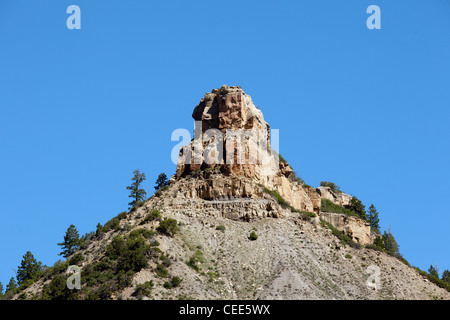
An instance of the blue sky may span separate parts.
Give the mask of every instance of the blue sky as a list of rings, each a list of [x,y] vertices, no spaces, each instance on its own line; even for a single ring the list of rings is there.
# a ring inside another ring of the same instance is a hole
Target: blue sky
[[[147,174],[146,189],[151,192],[158,173],[174,174],[175,166],[170,159],[171,148],[177,143],[170,141],[172,130],[179,128],[193,129],[192,111],[203,95],[222,84],[240,85],[261,108],[268,123],[280,131],[280,152],[309,185],[318,186],[321,180],[334,181],[343,191],[357,196],[367,207],[373,202],[380,213],[382,230],[390,227],[400,245],[400,250],[410,263],[424,269],[436,263],[443,269],[450,269],[449,242],[450,120],[450,2],[445,0],[421,1],[311,1],[199,1],[127,1],[43,0],[39,1],[1,0],[0,5],[0,281],[6,286],[26,251],[31,251],[37,259],[50,266],[60,258],[58,244],[70,224],[75,224],[82,234],[94,230],[97,223],[103,223],[127,208],[128,196],[127,189],[134,169],[139,168]],[[73,3],[81,7],[81,30],[67,30],[67,7]],[[381,7],[381,30],[368,30],[366,9],[371,3]]]

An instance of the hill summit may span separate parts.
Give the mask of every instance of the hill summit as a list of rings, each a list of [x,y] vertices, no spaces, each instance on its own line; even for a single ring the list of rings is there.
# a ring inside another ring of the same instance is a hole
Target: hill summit
[[[253,103],[251,98],[239,86],[223,86],[206,94],[191,114],[195,121],[194,139],[180,150],[176,172],[165,186],[160,188],[148,199],[133,206],[129,211],[121,213],[93,232],[82,237],[79,249],[65,260],[41,271],[39,276],[26,283],[13,298],[30,299],[450,299],[450,293],[432,283],[404,260],[377,247],[375,241],[381,237],[361,212],[357,211],[358,199],[340,191],[333,183],[325,183],[317,188],[306,185],[275,149],[277,133],[265,122],[262,112]],[[80,267],[81,288],[72,290],[66,288],[67,269],[71,264]]]

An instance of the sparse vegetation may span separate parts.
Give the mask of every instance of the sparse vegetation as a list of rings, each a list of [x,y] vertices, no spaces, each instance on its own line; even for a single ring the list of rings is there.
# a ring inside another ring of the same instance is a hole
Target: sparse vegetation
[[[137,297],[140,301],[144,295],[145,296],[149,297],[154,286],[153,281],[147,281],[147,282],[140,284],[138,284],[135,288],[135,292],[134,290],[133,296]]]
[[[321,201],[321,210],[322,212],[339,213],[346,214],[346,215],[358,217],[358,215],[354,212],[350,210],[340,206],[327,199],[322,198]]]
[[[201,251],[199,250],[197,250],[189,259],[187,263],[186,264],[198,272],[200,269],[199,263],[203,263],[204,261],[203,255]]]
[[[253,231],[250,233],[249,240],[254,241],[258,239],[258,235]]]
[[[148,213],[142,222],[141,223],[141,224],[145,224],[154,221],[160,221],[162,216],[161,215],[160,211],[155,209],[156,210],[152,210],[149,214]]]
[[[225,231],[226,227],[222,225],[220,225],[216,227],[216,230]]]
[[[346,235],[341,231],[336,229],[334,226],[327,222],[321,219],[320,222],[321,226],[329,228],[332,232],[332,234],[338,238],[341,242],[342,244],[346,244],[354,248],[359,249],[362,247],[359,243],[353,241],[350,237]]]
[[[168,235],[172,237],[179,231],[179,228],[177,224],[177,220],[173,219],[165,219],[161,221],[157,230],[162,233]]]
[[[319,186],[328,187],[330,188],[332,192],[337,193],[342,193],[339,186],[338,187],[335,183],[326,181],[321,181]]]

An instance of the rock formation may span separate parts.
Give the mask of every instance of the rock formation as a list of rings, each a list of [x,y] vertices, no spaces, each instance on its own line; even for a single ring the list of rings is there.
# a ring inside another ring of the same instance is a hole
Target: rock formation
[[[291,176],[293,169],[270,150],[269,127],[262,114],[240,87],[223,87],[205,95],[192,114],[196,122],[196,138],[181,150],[176,174],[170,179],[170,184],[158,191],[142,204],[113,218],[83,238],[83,246],[64,262],[57,262],[19,290],[8,293],[8,299],[184,299],[238,299],[328,299],[450,299],[450,293],[431,282],[415,269],[392,255],[337,238],[335,231],[319,221],[324,220],[362,245],[372,243],[370,227],[364,220],[343,214],[321,212],[321,199],[327,199],[337,205],[348,206],[352,196],[324,187],[315,188],[307,186]],[[246,160],[251,153],[261,152],[256,162],[236,162],[241,156],[226,134],[228,130],[252,130],[263,132],[259,138],[247,133],[242,134]],[[66,290],[67,266],[75,262],[81,269],[82,285],[80,290]],[[378,281],[371,277],[371,270],[377,270],[381,276]],[[207,152],[195,153],[194,148],[205,147]],[[316,216],[304,213],[299,210],[314,212]],[[225,137],[221,146],[219,132]],[[255,232],[258,240],[248,237]],[[173,232],[166,232],[169,225]],[[220,152],[226,156],[221,160]]]
[[[224,86],[206,94],[195,108],[192,115],[195,121],[195,136],[191,143],[181,148],[174,181],[181,180],[187,176],[191,178],[182,193],[186,198],[214,201],[251,198],[256,199],[264,199],[265,195],[260,186],[276,192],[294,208],[301,211],[315,212],[320,215],[321,199],[327,199],[340,206],[348,205],[352,197],[344,193],[335,193],[328,187],[307,187],[289,177],[294,171],[285,160],[280,160],[278,153],[272,150],[270,140],[270,127],[266,122],[261,111],[253,103],[251,97],[244,92],[240,86]],[[338,229],[352,236],[354,240],[363,244],[370,243],[370,228],[361,219],[340,219],[338,215],[332,220],[328,214],[323,216]],[[289,213],[279,208],[279,212],[274,212],[275,208],[269,213],[260,210],[261,216],[284,216]],[[248,217],[248,210],[239,210],[231,216],[235,218]],[[225,209],[223,216],[228,216]]]

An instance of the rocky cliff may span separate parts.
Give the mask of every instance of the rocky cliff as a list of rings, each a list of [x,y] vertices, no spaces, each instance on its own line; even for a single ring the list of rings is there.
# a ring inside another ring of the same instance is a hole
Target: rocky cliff
[[[205,95],[194,109],[192,116],[196,122],[195,136],[192,142],[181,149],[175,176],[177,180],[194,175],[203,179],[190,179],[187,192],[181,192],[185,196],[195,199],[213,200],[236,199],[263,199],[264,195],[261,186],[276,192],[296,210],[314,212],[320,215],[321,199],[327,199],[340,206],[345,206],[350,203],[351,197],[343,192],[335,193],[328,187],[311,188],[304,185],[289,177],[294,173],[292,167],[271,148],[270,135],[270,127],[264,119],[262,112],[254,105],[250,96],[246,94],[240,87],[229,87],[224,85],[219,89],[215,89]],[[364,222],[357,218],[347,219],[332,218],[327,214],[325,219],[344,232],[361,244],[367,244],[371,242],[370,229]],[[234,214],[235,218],[242,218],[248,214],[244,209]],[[272,210],[272,215],[280,216],[284,214]],[[260,210],[262,216],[268,214]]]
[[[334,192],[328,187],[309,187],[291,176],[293,171],[289,164],[272,151],[269,126],[264,120],[262,113],[240,87],[224,86],[207,94],[194,109],[193,117],[196,121],[196,135],[190,144],[181,149],[177,169],[168,186],[156,193],[143,204],[114,218],[84,240],[83,246],[76,254],[48,269],[34,282],[15,295],[14,298],[49,299],[450,299],[450,293],[430,282],[416,270],[394,256],[363,246],[372,243],[371,227],[362,219],[342,214],[321,212],[321,200],[326,199],[339,206],[348,206],[352,197],[344,193]],[[81,268],[81,290],[74,293],[65,288],[65,269],[74,262]],[[337,237],[335,232],[324,220],[360,244],[349,245]],[[173,232],[166,231],[170,224]],[[234,130],[231,135],[225,134],[230,130]],[[241,151],[237,150],[239,140]]]

